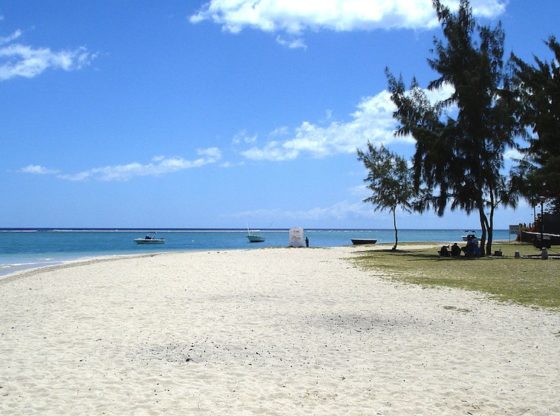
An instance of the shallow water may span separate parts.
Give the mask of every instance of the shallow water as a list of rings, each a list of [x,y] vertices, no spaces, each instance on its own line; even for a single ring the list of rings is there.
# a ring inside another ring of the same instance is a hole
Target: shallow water
[[[0,275],[6,275],[20,270],[46,266],[79,259],[103,256],[135,254],[153,252],[204,250],[249,249],[268,247],[284,247],[288,245],[288,230],[261,230],[257,232],[267,239],[262,243],[248,243],[246,230],[157,230],[157,236],[165,238],[165,244],[149,245],[137,245],[133,240],[146,234],[145,230],[78,230],[28,229],[24,230],[0,229]],[[305,231],[312,247],[346,246],[351,244],[351,238],[370,238],[377,239],[379,243],[392,243],[394,238],[394,230],[310,230]],[[444,242],[460,240],[466,230],[399,230],[399,242]],[[496,230],[494,240],[508,240],[508,230]]]

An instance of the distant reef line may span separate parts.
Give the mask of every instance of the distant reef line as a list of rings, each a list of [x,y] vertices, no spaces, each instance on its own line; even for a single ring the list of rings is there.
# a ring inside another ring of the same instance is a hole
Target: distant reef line
[[[79,227],[75,228],[55,227],[0,227],[0,232],[247,232],[247,228],[153,228],[149,227],[133,228],[124,228],[120,227],[110,228],[97,228]],[[378,231],[392,231],[392,228],[305,228],[306,231],[343,231],[354,232],[363,231],[367,232]],[[398,231],[466,231],[462,228],[403,228]],[[288,232],[290,228],[251,228],[251,231],[276,232]],[[507,231],[507,229],[496,229],[496,231]]]

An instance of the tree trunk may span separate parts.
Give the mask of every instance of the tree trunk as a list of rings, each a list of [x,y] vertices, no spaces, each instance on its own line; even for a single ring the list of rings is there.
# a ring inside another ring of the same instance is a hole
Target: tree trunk
[[[398,235],[396,219],[396,210],[395,208],[392,210],[393,214],[393,219],[395,234],[395,243],[392,249],[392,251],[396,251],[397,250],[398,240]]]
[[[483,256],[485,252],[484,249],[486,242],[488,224],[488,220],[484,212],[483,205],[479,205],[479,212],[481,228],[480,248],[480,252],[482,256]]]
[[[486,246],[486,253],[487,255],[491,255],[492,253],[493,233],[493,229],[491,228],[489,228],[488,234],[488,238]]]
[[[489,219],[488,217],[489,222],[487,227],[488,231],[488,238],[487,243],[485,247],[486,255],[492,255],[493,230],[493,221],[494,213],[496,202],[497,194],[495,198],[494,189],[490,187],[490,206]]]
[[[486,254],[488,255],[492,255],[493,232],[493,226],[494,208],[495,210],[493,203],[490,210],[489,224],[488,229],[488,240],[486,246]]]

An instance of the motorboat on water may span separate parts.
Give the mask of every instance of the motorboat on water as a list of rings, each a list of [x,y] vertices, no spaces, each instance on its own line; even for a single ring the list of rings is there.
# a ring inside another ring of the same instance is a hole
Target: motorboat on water
[[[251,233],[250,232],[247,236],[248,239],[250,243],[258,243],[266,241],[264,240],[266,239],[262,236],[257,234]]]
[[[248,231],[247,237],[250,243],[257,243],[264,242],[265,240],[265,238],[261,235],[255,233],[255,232],[248,229],[247,231]]]
[[[465,235],[462,236],[462,240],[464,241],[468,241],[469,238],[476,238],[476,232],[473,230],[465,230]]]
[[[166,239],[162,238],[156,237],[155,233],[151,234],[147,234],[142,238],[137,238],[133,240],[138,244],[164,244]]]

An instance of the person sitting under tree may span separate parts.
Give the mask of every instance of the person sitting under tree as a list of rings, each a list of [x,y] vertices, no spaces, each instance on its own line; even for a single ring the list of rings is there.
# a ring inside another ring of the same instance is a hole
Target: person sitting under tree
[[[443,245],[438,253],[439,253],[440,256],[445,257],[449,257],[450,255],[450,253],[448,247],[449,246]]]
[[[461,253],[461,249],[457,243],[456,241],[452,246],[451,249],[451,256],[454,257],[459,257]]]
[[[478,240],[474,235],[469,235],[467,238],[467,243],[463,250],[465,252],[465,256],[468,257],[479,257],[480,255]]]

